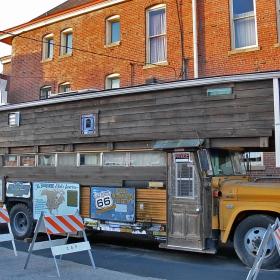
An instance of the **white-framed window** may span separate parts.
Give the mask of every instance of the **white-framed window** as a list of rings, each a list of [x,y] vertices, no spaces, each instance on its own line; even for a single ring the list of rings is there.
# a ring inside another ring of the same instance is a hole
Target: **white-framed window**
[[[147,18],[147,25],[146,29],[147,39],[147,44],[146,49],[147,55],[146,60],[148,64],[152,64],[162,62],[167,62],[167,51],[166,28],[166,5],[157,5],[147,10],[146,16]]]
[[[20,158],[20,166],[24,166],[26,167],[31,166],[35,166],[35,155],[21,155]]]
[[[56,159],[55,154],[42,154],[38,155],[38,166],[55,166],[55,160],[56,162],[55,157]]]
[[[50,97],[51,93],[51,86],[43,86],[45,87],[41,87],[40,92],[40,99],[46,99]]]
[[[79,165],[80,166],[100,166],[101,162],[100,161],[100,153],[80,153],[79,155],[78,153],[79,161],[78,159]]]
[[[199,183],[199,179],[196,168],[194,162],[194,157],[193,153],[181,152],[183,153],[173,153],[173,162],[171,166],[172,177],[171,190],[172,188],[171,194],[173,197],[182,198],[188,198],[192,199],[197,195],[197,191]]]
[[[17,167],[18,165],[18,157],[15,155],[10,155],[6,156],[3,156],[3,166],[11,167],[11,166],[13,167]]]
[[[65,92],[69,92],[71,91],[70,84],[69,82],[67,82],[59,84],[58,88],[58,92],[60,93]]]
[[[66,55],[72,54],[73,38],[73,29],[71,28],[70,28],[63,30],[61,33],[61,56]]]
[[[42,60],[52,59],[53,58],[53,54],[54,38],[53,40],[54,35],[53,34],[49,34],[43,37],[42,52]]]
[[[107,45],[120,42],[120,16],[118,15],[116,15],[111,17],[106,20],[106,45]]]
[[[72,153],[67,154],[61,153],[62,154],[57,154],[57,166],[77,166],[77,154],[70,154]]]
[[[107,75],[105,81],[105,89],[109,89],[120,88],[120,75],[118,74],[109,74],[111,75]]]
[[[256,46],[257,44],[257,30],[256,19],[255,0],[230,0],[231,18],[231,33],[232,49],[237,49]]]
[[[251,166],[261,166],[265,165],[263,163],[263,153],[261,152],[246,152],[243,156],[246,164],[248,158],[249,161]]]
[[[106,153],[103,153],[103,164],[101,165],[108,166],[127,166],[127,153],[123,152],[113,153],[115,152],[110,152]]]
[[[166,166],[166,154],[161,152],[130,152],[129,157],[129,166]]]

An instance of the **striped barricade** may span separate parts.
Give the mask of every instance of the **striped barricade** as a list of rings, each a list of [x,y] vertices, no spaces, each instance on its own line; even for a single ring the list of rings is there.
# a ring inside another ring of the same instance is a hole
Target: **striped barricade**
[[[95,264],[91,252],[91,248],[86,236],[85,232],[85,228],[82,219],[79,214],[72,215],[50,216],[45,217],[42,213],[38,221],[35,229],[34,236],[32,242],[30,246],[28,255],[24,269],[26,269],[32,251],[50,248],[52,252],[57,270],[58,275],[60,278],[60,275],[56,259],[56,256],[60,256],[60,259],[63,254],[73,253],[87,250],[93,267],[95,270]],[[84,242],[75,243],[67,244],[69,236],[73,232],[82,232],[84,238]],[[47,233],[48,237],[48,241],[35,242],[38,232],[43,232]],[[66,238],[56,239],[51,239],[51,235],[55,234],[65,234],[68,236]]]
[[[14,237],[11,228],[10,224],[10,220],[7,209],[1,208],[0,209],[0,224],[5,223],[8,225],[9,233],[5,234],[1,234],[0,237],[0,242],[9,241],[13,242],[12,243],[15,255],[16,256],[17,256],[16,245],[15,247]]]
[[[274,239],[279,255],[280,255],[280,223],[278,217],[273,225],[269,224],[269,225],[264,235],[261,243],[259,248],[258,249],[255,261],[252,267],[247,276],[246,280],[255,280],[257,277],[263,261],[266,255],[267,249],[268,246],[272,239]]]

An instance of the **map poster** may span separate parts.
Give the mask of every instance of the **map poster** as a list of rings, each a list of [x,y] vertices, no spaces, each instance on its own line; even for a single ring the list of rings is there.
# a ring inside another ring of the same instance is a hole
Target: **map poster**
[[[101,220],[121,221],[128,222],[135,222],[135,188],[122,188],[96,187],[91,187],[91,218]]]
[[[78,211],[79,213],[80,189],[80,185],[76,183],[62,182],[33,182],[33,197],[34,201],[33,212],[34,219],[38,219],[43,211],[45,216],[58,215],[67,215],[74,214]]]

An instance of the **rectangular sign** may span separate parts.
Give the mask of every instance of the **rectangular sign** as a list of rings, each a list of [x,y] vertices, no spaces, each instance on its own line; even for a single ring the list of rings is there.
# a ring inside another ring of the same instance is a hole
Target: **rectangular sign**
[[[6,196],[9,197],[17,197],[28,198],[30,197],[31,183],[15,182],[7,182],[6,185]]]
[[[94,219],[103,220],[135,222],[135,188],[127,188],[91,187],[91,216],[90,218]]]
[[[33,194],[34,202],[33,213],[34,219],[39,219],[41,213],[43,212],[45,216],[58,215],[65,215],[76,214],[77,210],[79,212],[80,191],[80,187],[78,183],[60,182],[33,182]]]

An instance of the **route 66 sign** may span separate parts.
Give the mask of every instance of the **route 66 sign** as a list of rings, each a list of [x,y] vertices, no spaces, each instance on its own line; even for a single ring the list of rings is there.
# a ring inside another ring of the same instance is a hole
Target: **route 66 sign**
[[[90,218],[95,219],[101,220],[116,221],[124,221],[135,222],[135,188],[113,187],[104,187],[92,186],[91,189],[91,193]]]
[[[95,200],[95,205],[96,209],[102,210],[101,209],[107,208],[113,205],[113,201],[111,191],[107,190],[106,191],[102,191],[93,195],[93,196]]]

